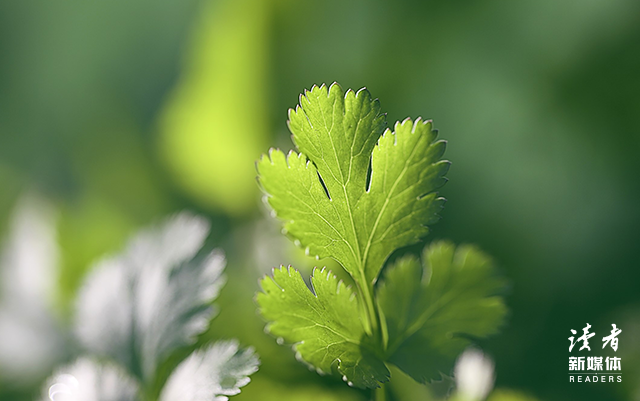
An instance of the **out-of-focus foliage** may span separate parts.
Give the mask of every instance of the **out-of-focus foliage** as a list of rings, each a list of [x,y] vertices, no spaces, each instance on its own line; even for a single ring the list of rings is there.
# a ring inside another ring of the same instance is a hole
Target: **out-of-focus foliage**
[[[84,352],[91,356],[80,358],[69,366],[60,369],[44,386],[42,400],[99,401],[171,400],[197,401],[205,399],[222,401],[240,392],[240,388],[249,383],[249,376],[257,370],[259,362],[252,348],[240,349],[237,341],[220,341],[201,349],[197,349],[181,361],[177,358],[170,363],[180,362],[163,371],[171,357],[195,344],[198,336],[207,329],[215,311],[211,303],[218,295],[223,283],[224,258],[218,250],[205,255],[199,255],[209,231],[209,223],[201,217],[184,212],[169,219],[161,225],[138,233],[129,243],[125,251],[114,257],[103,260],[94,267],[83,284],[77,299],[74,333]]]
[[[41,401],[78,401],[82,400],[89,401],[135,401],[139,385],[118,367],[110,364],[106,364],[86,358],[76,360],[72,365],[61,368],[57,374],[47,381],[43,391]]]
[[[2,289],[0,300],[0,378],[26,385],[33,384],[33,380],[44,377],[52,367],[64,357],[64,338],[59,320],[54,308],[54,300],[57,292],[55,278],[59,268],[59,252],[55,230],[56,214],[51,206],[34,194],[30,194],[20,198],[20,204],[14,212],[8,236],[0,252],[0,272]]]
[[[226,69],[219,82],[258,82],[257,92],[238,94],[264,111],[263,131],[241,134],[247,148],[236,147],[230,138],[214,142],[211,154],[234,155],[251,163],[271,143],[290,149],[284,110],[296,101],[300,89],[316,83],[339,81],[347,87],[367,87],[380,98],[391,122],[412,114],[434,119],[450,144],[446,154],[456,163],[448,174],[451,181],[441,192],[449,201],[441,222],[432,227],[432,237],[477,243],[497,260],[514,286],[507,301],[512,317],[498,339],[482,343],[482,348],[495,357],[497,387],[516,388],[541,400],[626,400],[638,393],[630,375],[621,385],[573,386],[566,380],[566,340],[570,330],[588,322],[597,327],[621,326],[620,352],[635,341],[632,328],[617,320],[622,311],[637,322],[639,301],[636,287],[640,277],[635,250],[639,242],[640,144],[637,116],[640,105],[640,2],[633,0],[537,1],[533,2],[380,0],[301,2],[277,0],[254,3],[230,0],[191,0],[164,2],[148,0],[66,1],[0,1],[0,232],[7,239],[9,216],[24,189],[36,187],[59,208],[58,235],[61,246],[58,302],[67,316],[84,273],[96,257],[119,250],[132,231],[171,211],[202,205],[213,222],[212,243],[221,244],[228,257],[228,283],[219,298],[220,314],[206,339],[238,337],[242,344],[255,344],[264,366],[244,392],[277,399],[283,387],[295,394],[320,394],[329,399],[365,399],[364,395],[305,370],[264,333],[252,299],[259,278],[276,265],[295,263],[289,243],[281,248],[264,240],[265,229],[249,219],[258,215],[258,201],[245,199],[242,191],[224,191],[229,210],[215,197],[224,187],[213,180],[197,190],[167,152],[165,122],[191,76],[205,32],[226,27],[221,10],[247,5],[233,26],[216,35],[225,47],[242,42],[265,44],[253,55],[238,48],[228,52],[264,60]],[[31,400],[40,390],[40,378],[21,386],[0,373],[0,400]],[[237,185],[259,194],[252,174],[223,169],[219,174],[236,177]],[[409,385],[393,391],[409,401],[423,396],[424,388],[409,393]],[[625,369],[640,366],[639,358],[625,355]],[[202,162],[203,146],[195,152],[190,168]],[[256,255],[272,255],[263,266],[256,262]],[[223,65],[206,71],[220,75]],[[221,125],[237,123],[231,115]]]
[[[161,137],[160,144],[163,156],[183,187],[205,206],[220,208],[233,215],[246,213],[255,207],[256,192],[254,162],[266,144],[268,135],[267,118],[270,102],[268,90],[271,86],[267,78],[270,0],[238,0],[228,1],[208,2],[199,15],[182,77],[169,99],[160,122]]]
[[[537,401],[537,399],[524,393],[512,390],[498,389],[492,393],[488,399],[488,401]]]
[[[188,358],[178,365],[168,380],[160,395],[160,401],[171,401],[180,399],[186,401],[198,401],[205,400],[224,401],[228,400],[228,396],[232,396],[240,393],[240,388],[246,386],[250,381],[249,376],[258,370],[258,359],[252,349],[239,349],[237,341],[220,341],[202,350],[195,351]]]
[[[480,351],[472,348],[462,353],[455,365],[454,372],[456,387],[454,393],[451,398],[451,401],[482,401],[486,399],[493,387],[495,379],[494,366],[493,361]]]
[[[209,232],[209,223],[200,217],[183,213],[170,219],[159,227],[138,233],[129,243],[124,252],[116,256],[97,263],[86,278],[77,298],[75,324],[76,334],[84,349],[96,355],[108,357],[118,362],[132,374],[147,382],[153,382],[159,366],[174,350],[194,343],[198,335],[207,329],[210,320],[215,313],[210,303],[217,297],[224,282],[222,274],[225,265],[224,258],[220,252],[212,252],[196,260],[196,255],[200,250]]]
[[[505,281],[496,275],[496,269],[490,257],[475,247],[467,245],[456,246],[446,241],[431,243],[423,252],[421,261],[411,256],[406,256],[388,267],[378,288],[377,299],[381,311],[386,320],[388,338],[385,351],[389,361],[419,382],[427,383],[440,377],[440,372],[451,372],[453,360],[469,343],[469,339],[480,339],[496,333],[503,323],[507,311],[500,293],[504,291]]]

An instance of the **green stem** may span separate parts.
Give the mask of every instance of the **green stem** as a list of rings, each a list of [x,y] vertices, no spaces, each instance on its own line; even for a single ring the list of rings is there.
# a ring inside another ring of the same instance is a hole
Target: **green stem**
[[[375,391],[374,397],[374,401],[387,401],[387,397],[385,385],[383,382]]]
[[[366,306],[367,314],[372,332],[374,338],[379,339],[380,335],[379,324],[379,315],[373,299],[373,286],[368,283],[363,273],[362,276],[362,281],[363,285],[359,285],[361,294]]]

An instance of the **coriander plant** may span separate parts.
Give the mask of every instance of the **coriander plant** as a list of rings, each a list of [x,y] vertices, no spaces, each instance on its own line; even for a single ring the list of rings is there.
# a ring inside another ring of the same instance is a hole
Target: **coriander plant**
[[[389,365],[394,365],[420,383],[438,379],[451,371],[456,357],[472,340],[494,334],[503,321],[506,310],[503,299],[499,295],[505,282],[496,275],[491,259],[474,246],[456,246],[449,242],[436,242],[427,246],[420,257],[405,256],[383,269],[387,259],[396,249],[416,243],[428,233],[428,226],[436,222],[445,201],[435,192],[444,185],[450,162],[442,159],[446,142],[438,139],[430,121],[406,119],[395,123],[393,130],[386,128],[386,116],[366,89],[344,91],[335,85],[315,87],[301,95],[299,105],[289,111],[289,126],[297,151],[287,153],[272,148],[257,164],[259,182],[275,215],[283,222],[283,231],[310,255],[320,258],[331,257],[341,264],[355,281],[355,288],[346,285],[325,269],[313,270],[310,291],[298,271],[282,266],[261,281],[262,291],[257,296],[260,313],[268,321],[267,330],[281,341],[293,344],[297,357],[320,373],[338,373],[351,387],[376,388],[390,379]],[[384,389],[377,392],[384,399]]]
[[[83,355],[71,364],[58,370],[47,382],[41,399],[52,401],[222,401],[235,394],[250,381],[249,376],[258,369],[259,361],[252,348],[242,350],[236,340],[220,341],[194,350],[187,356],[180,352],[193,348],[199,335],[206,330],[216,311],[211,303],[217,296],[224,283],[223,271],[225,264],[224,256],[218,251],[201,254],[201,249],[209,232],[209,223],[201,217],[183,212],[169,219],[157,228],[142,231],[131,240],[126,250],[120,254],[103,260],[94,267],[82,286],[76,305],[75,337],[81,345]]]

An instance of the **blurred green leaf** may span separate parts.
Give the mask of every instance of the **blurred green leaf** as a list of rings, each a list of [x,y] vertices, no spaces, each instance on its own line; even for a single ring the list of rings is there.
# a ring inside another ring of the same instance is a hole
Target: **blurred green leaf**
[[[423,255],[423,266],[415,257],[407,257],[398,261],[385,272],[384,279],[378,288],[377,299],[386,323],[387,335],[386,358],[420,383],[441,378],[440,372],[449,372],[457,355],[470,343],[469,337],[481,338],[495,333],[505,317],[506,309],[502,297],[497,296],[504,288],[505,282],[497,276],[491,259],[477,248],[470,246],[455,246],[448,242],[438,242],[426,248]]]
[[[256,196],[254,161],[264,147],[269,132],[267,117],[267,64],[269,1],[259,0],[224,0],[204,2],[200,19],[194,32],[183,76],[166,104],[160,119],[160,151],[179,184],[201,204],[233,214],[244,214],[256,207]]]
[[[538,401],[538,399],[524,393],[518,391],[502,389],[497,389],[491,393],[487,400],[488,401]]]

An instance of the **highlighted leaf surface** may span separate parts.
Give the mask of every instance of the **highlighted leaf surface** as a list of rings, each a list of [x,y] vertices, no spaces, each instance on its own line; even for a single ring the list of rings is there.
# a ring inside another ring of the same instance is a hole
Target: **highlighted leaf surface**
[[[240,349],[237,341],[220,341],[202,350],[195,351],[177,367],[169,378],[160,396],[160,401],[201,401],[205,400],[220,401],[226,401],[231,396],[240,393],[240,388],[246,385],[250,382],[249,376],[258,370],[259,360],[252,349]]]
[[[365,90],[345,92],[336,84],[313,88],[301,96],[299,106],[289,112],[289,126],[298,150],[287,154],[273,149],[258,162],[259,180],[275,213],[284,222],[284,230],[311,255],[336,259],[355,280],[357,293],[346,287],[325,271],[315,272],[312,293],[295,270],[275,269],[273,278],[264,278],[257,300],[271,333],[293,344],[299,358],[322,372],[339,372],[345,380],[358,387],[371,388],[390,379],[386,363],[392,363],[421,383],[440,378],[440,372],[448,373],[456,356],[469,342],[469,337],[484,337],[496,331],[505,314],[504,302],[496,295],[503,282],[493,277],[493,268],[488,258],[475,248],[439,243],[425,250],[423,265],[417,258],[403,258],[388,270],[382,283],[376,284],[383,265],[393,251],[416,242],[428,232],[427,225],[437,222],[444,200],[435,193],[446,181],[449,162],[441,160],[446,142],[439,141],[430,121],[407,119],[394,125],[393,131],[384,128],[386,123],[378,102]]]
[[[263,316],[272,323],[267,326],[270,333],[294,344],[298,358],[322,372],[329,373],[337,370],[345,380],[358,387],[377,387],[379,382],[387,382],[390,373],[381,359],[376,356],[369,347],[369,341],[360,318],[358,300],[352,290],[325,269],[321,271],[316,270],[312,279],[314,294],[307,287],[299,273],[292,269],[281,268],[274,270],[273,278],[267,277],[262,280],[263,292],[258,294],[258,301]]]
[[[55,375],[48,379],[41,395],[40,401],[76,400],[89,401],[136,401],[139,385],[120,368],[112,364],[103,364],[92,358],[83,357],[73,363],[58,370]]]
[[[470,344],[469,338],[481,338],[495,333],[504,320],[506,309],[502,297],[497,295],[503,290],[505,282],[497,276],[491,259],[473,246],[456,246],[447,242],[433,244],[424,250],[422,264],[414,257],[402,259],[386,271],[384,279],[378,289],[377,297],[380,309],[385,316],[388,336],[385,358],[421,383],[440,377],[439,372],[449,373],[457,354]]]
[[[328,87],[315,87],[300,97],[300,105],[290,112],[289,126],[300,153],[292,152],[287,156],[278,150],[271,150],[269,157],[263,157],[258,164],[260,183],[269,196],[269,203],[284,222],[285,230],[314,256],[335,258],[362,285],[374,283],[385,260],[392,251],[415,242],[428,232],[426,225],[435,222],[445,200],[434,192],[447,181],[443,178],[449,167],[449,162],[440,160],[445,148],[445,141],[437,141],[431,122],[405,120],[396,124],[393,133],[389,129],[380,137],[386,124],[378,102],[365,90],[344,92],[336,83]],[[371,164],[370,188],[367,188],[368,171]]]
[[[220,341],[203,349],[194,351],[190,356],[180,363],[170,376],[160,395],[159,401],[227,401],[229,396],[239,394],[241,388],[250,382],[249,376],[258,370],[259,361],[252,349],[240,349],[236,341]],[[42,401],[134,401],[147,398],[140,396],[139,391],[141,387],[140,383],[119,366],[93,358],[81,357],[71,365],[59,369],[55,375],[48,379],[41,398]]]
[[[86,281],[79,297],[76,333],[80,342],[89,353],[115,362],[121,367],[116,369],[110,364],[82,359],[74,365],[63,370],[52,381],[53,385],[69,376],[78,383],[68,390],[63,383],[54,388],[63,387],[60,399],[66,394],[77,394],[77,398],[63,398],[87,401],[126,401],[138,399],[138,389],[154,387],[162,370],[158,368],[174,351],[195,343],[197,336],[206,330],[216,310],[211,304],[224,282],[224,256],[217,250],[203,256],[201,249],[209,232],[209,223],[201,217],[184,212],[174,216],[156,228],[142,231],[133,238],[125,251],[98,264]],[[199,401],[206,400],[223,401],[236,394],[250,381],[249,376],[258,369],[259,361],[252,349],[240,349],[237,341],[221,341],[202,349],[193,351],[170,375],[160,395],[160,401]]]
[[[206,329],[215,311],[211,305],[225,281],[222,275],[225,262],[222,253],[215,251],[202,258],[195,257],[209,232],[209,223],[202,218],[185,212],[175,216],[158,228],[141,232],[130,243],[127,249],[121,254],[100,262],[88,277],[80,293],[77,304],[76,332],[82,345],[90,352],[116,360],[131,373],[145,380],[151,380],[156,373],[157,366],[173,351],[193,343],[198,335]]]

